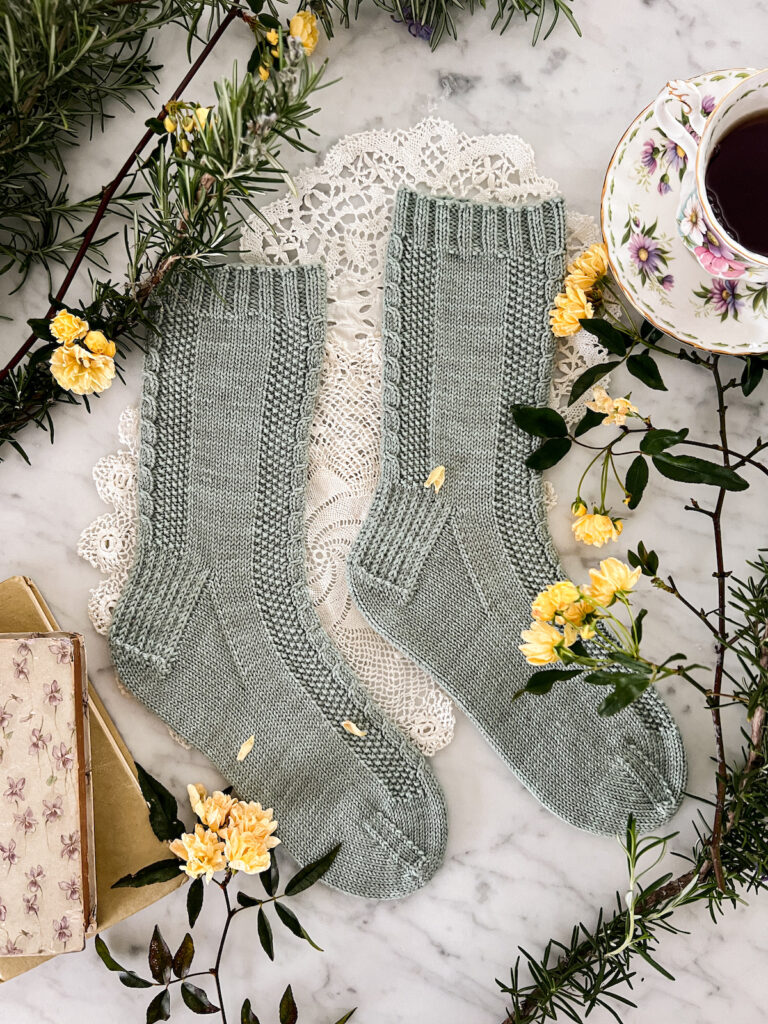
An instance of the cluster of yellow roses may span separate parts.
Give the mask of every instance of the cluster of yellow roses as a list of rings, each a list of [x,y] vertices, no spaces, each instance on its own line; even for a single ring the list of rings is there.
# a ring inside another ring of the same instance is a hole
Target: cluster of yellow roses
[[[49,329],[59,345],[50,358],[51,373],[62,388],[79,395],[99,393],[109,388],[115,375],[114,357],[116,350],[115,344],[99,330],[90,330],[88,322],[78,317],[66,309],[61,309],[50,322]]]
[[[562,660],[562,652],[578,639],[591,639],[595,634],[595,622],[604,615],[604,611],[619,598],[626,596],[634,587],[641,573],[641,568],[632,569],[615,557],[600,561],[599,568],[590,570],[590,584],[578,587],[569,580],[557,582],[538,595],[531,604],[532,624],[520,634],[524,642],[519,648],[529,664],[540,666]]]
[[[638,408],[631,403],[628,397],[613,398],[601,387],[595,387],[593,391],[593,401],[585,403],[587,408],[594,411],[606,415],[601,424],[624,426],[628,416],[638,416]]]
[[[590,247],[568,266],[564,286],[564,291],[556,297],[554,307],[550,313],[551,328],[555,337],[567,337],[581,330],[580,319],[591,319],[594,315],[594,308],[591,301],[591,292],[608,271],[608,258],[606,246],[601,242]]]
[[[253,874],[269,869],[271,859],[270,851],[281,841],[273,835],[277,828],[272,809],[263,809],[260,803],[241,801],[219,791],[208,795],[205,788],[200,784],[188,786],[188,794],[192,808],[199,821],[193,833],[186,833],[169,844],[171,851],[184,862],[180,868],[193,878],[204,877],[207,883],[215,872],[226,869]]]
[[[316,16],[309,10],[301,10],[292,17],[289,23],[289,35],[301,42],[306,55],[311,55],[314,51],[319,40],[319,35]],[[276,28],[266,32],[266,40],[272,48],[271,52],[274,57],[279,56],[279,36]],[[264,82],[269,78],[270,70],[262,65],[258,69],[258,74]]]

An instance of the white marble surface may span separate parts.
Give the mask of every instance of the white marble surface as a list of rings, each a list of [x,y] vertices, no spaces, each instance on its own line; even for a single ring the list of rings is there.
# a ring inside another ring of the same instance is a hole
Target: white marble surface
[[[299,916],[327,952],[319,954],[286,933],[279,933],[277,965],[270,965],[258,948],[253,918],[238,918],[225,971],[231,1017],[248,994],[264,1022],[276,1019],[277,1000],[288,979],[293,983],[302,1021],[329,1022],[355,1004],[361,1024],[501,1022],[505,1006],[493,980],[505,976],[519,944],[535,952],[551,935],[563,938],[625,882],[617,844],[578,833],[546,813],[513,778],[465,720],[460,720],[453,744],[433,761],[450,805],[450,837],[446,864],[426,890],[399,904],[368,904],[318,887],[300,899]],[[322,111],[314,121],[323,148],[345,133],[375,126],[399,127],[433,111],[469,131],[516,131],[535,146],[539,171],[557,178],[573,207],[597,214],[604,167],[625,126],[668,78],[734,65],[762,65],[768,17],[760,0],[743,0],[729,17],[711,0],[692,6],[673,0],[577,0],[575,7],[585,35],[579,41],[564,22],[549,40],[530,50],[527,29],[518,24],[503,38],[487,33],[484,14],[466,22],[461,43],[447,43],[434,54],[381,14],[370,14],[321,49],[343,81],[321,95]],[[182,795],[187,780],[218,781],[202,757],[176,747],[160,722],[116,689],[106,644],[89,626],[85,604],[97,574],[75,554],[81,528],[103,510],[89,476],[96,459],[117,446],[116,427],[120,410],[137,397],[138,365],[134,360],[125,389],[116,384],[87,417],[81,411],[57,410],[55,447],[41,434],[24,437],[33,462],[31,470],[13,455],[0,468],[0,577],[22,572],[36,579],[63,626],[86,633],[92,679],[137,758]],[[639,1009],[626,1012],[629,1022],[712,1024],[725,1016],[753,1020],[764,996],[765,910],[757,903],[734,911],[716,928],[700,910],[680,915],[693,934],[664,940],[661,957],[678,979],[672,984],[649,971],[637,977]],[[126,990],[103,969],[90,945],[84,953],[60,958],[0,990],[0,1019],[41,1024],[77,1024],[96,1007],[115,1024],[143,1020],[146,994]],[[626,525],[627,544],[643,538],[697,601],[713,603],[712,552],[705,521],[682,511],[682,488],[655,478],[653,495]],[[687,423],[701,436],[713,431],[712,395],[704,375],[682,365],[665,370],[669,395],[643,394],[643,408],[671,425]],[[108,180],[139,133],[146,110],[132,116],[119,112],[103,139],[73,155],[73,178],[86,190]],[[177,895],[112,930],[107,939],[119,959],[140,970],[152,925],[158,920],[170,943],[179,943],[186,926],[183,895]],[[690,791],[708,795],[712,777],[709,717],[678,687],[665,693],[684,731],[691,767]],[[759,481],[746,498],[728,498],[727,563],[738,570],[764,541],[764,486]],[[683,649],[698,661],[712,657],[706,636],[688,624],[665,597],[654,594],[649,643],[658,652]],[[564,499],[553,515],[553,530],[570,572],[580,575],[587,561],[569,540],[567,507],[578,460],[572,459],[554,478]],[[19,299],[2,299],[2,311],[18,318],[3,328],[0,357],[11,354],[23,336],[23,319],[45,307],[44,292],[28,288]],[[211,79],[228,71],[231,58],[248,54],[242,27],[235,26],[192,90],[201,102],[209,100]],[[734,399],[734,436],[749,438],[764,414],[764,393],[760,391],[747,402]],[[158,53],[167,61],[162,83],[171,87],[184,73],[183,47],[169,34],[159,41]],[[675,822],[685,849],[697,805],[688,799]],[[602,1024],[610,1017],[598,1011],[589,1019]]]

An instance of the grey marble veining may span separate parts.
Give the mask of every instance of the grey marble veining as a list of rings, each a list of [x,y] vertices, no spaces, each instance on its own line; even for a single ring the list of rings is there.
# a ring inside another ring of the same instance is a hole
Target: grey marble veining
[[[505,978],[519,944],[534,952],[551,936],[566,938],[576,920],[591,920],[597,903],[609,904],[626,878],[617,844],[578,833],[540,809],[463,719],[459,721],[455,741],[433,761],[447,794],[451,831],[446,865],[424,891],[401,903],[375,905],[318,887],[296,900],[295,909],[325,953],[319,954],[276,926],[277,963],[270,966],[257,945],[254,917],[244,914],[236,922],[224,971],[231,1019],[247,995],[264,1021],[274,1020],[280,992],[292,981],[303,1021],[330,1022],[355,1004],[361,1024],[499,1024],[505,1007],[493,978]],[[713,68],[762,64],[768,16],[759,0],[743,0],[728,19],[712,0],[691,7],[676,0],[575,0],[585,38],[578,40],[563,20],[551,38],[533,50],[528,46],[529,28],[517,23],[501,38],[486,31],[489,14],[464,20],[460,43],[448,42],[434,54],[382,14],[367,12],[356,26],[319,49],[331,62],[329,77],[344,80],[320,95],[322,110],[315,121],[321,151],[342,135],[372,127],[401,127],[434,112],[470,132],[515,131],[535,146],[539,171],[558,179],[571,206],[596,215],[605,166],[623,130],[666,80]],[[138,360],[132,360],[125,389],[116,383],[86,417],[81,410],[57,410],[55,447],[42,432],[24,437],[34,468],[12,456],[0,468],[0,576],[19,572],[35,577],[63,626],[86,633],[91,677],[136,757],[182,796],[189,780],[215,785],[218,777],[198,754],[179,750],[159,721],[117,690],[105,642],[89,627],[85,602],[98,576],[75,552],[80,530],[103,510],[89,475],[97,458],[116,448],[118,413],[138,396]],[[660,956],[678,980],[673,984],[648,971],[636,978],[637,1010],[626,1012],[631,1024],[715,1024],[724,1018],[752,1019],[764,996],[763,969],[768,948],[765,911],[758,900],[713,925],[701,910],[680,915],[691,935],[664,939]],[[79,1024],[92,1006],[116,1024],[142,1020],[148,996],[125,989],[103,969],[90,945],[84,954],[63,957],[0,989],[0,1019],[41,1024]],[[629,520],[618,554],[643,538],[696,603],[713,604],[712,549],[707,520],[684,511],[682,486],[654,477],[652,494]],[[636,387],[634,396],[659,426],[691,426],[693,436],[714,437],[713,397],[706,375],[678,364],[663,367],[669,390],[663,397]],[[73,178],[87,191],[107,182],[140,132],[147,110],[118,111],[104,138],[73,152]],[[156,920],[173,946],[187,929],[183,894],[177,894],[114,929],[107,938],[117,958],[142,971],[146,944]],[[699,662],[712,659],[710,638],[662,595],[645,591],[651,607],[647,641],[654,654],[682,649]],[[707,796],[712,782],[710,721],[691,694],[677,685],[663,688],[683,730],[691,764],[690,791]],[[738,572],[765,540],[765,484],[757,479],[749,495],[727,498],[727,563]],[[574,456],[552,475],[562,500],[551,516],[553,532],[570,574],[582,578],[595,553],[572,543],[567,510],[581,464]],[[208,103],[212,79],[227,72],[233,56],[244,66],[249,46],[237,25],[188,94]],[[1,331],[0,357],[10,355],[23,337],[23,319],[41,313],[46,287],[36,302],[31,288],[0,304],[16,320]],[[733,446],[748,443],[765,419],[765,391],[747,401],[733,397]],[[179,38],[166,33],[158,42],[166,91],[181,77],[185,66]],[[201,964],[210,955],[220,916],[214,890],[197,930]],[[681,850],[690,841],[696,804],[688,799],[675,822]],[[111,272],[120,274],[122,255],[113,248]],[[589,1019],[606,1024],[609,1015],[597,1012]],[[292,168],[314,157],[294,157]],[[735,717],[727,732],[736,739]]]

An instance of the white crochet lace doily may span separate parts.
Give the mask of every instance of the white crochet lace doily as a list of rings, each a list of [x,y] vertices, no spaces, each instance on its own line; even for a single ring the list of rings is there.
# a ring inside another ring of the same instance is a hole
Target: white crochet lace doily
[[[396,651],[367,624],[350,599],[345,578],[345,560],[367,511],[378,476],[381,384],[381,302],[385,255],[394,196],[401,184],[436,194],[503,202],[529,202],[559,194],[557,183],[537,175],[532,148],[515,135],[468,137],[446,121],[430,118],[405,131],[369,131],[347,137],[333,147],[320,166],[302,171],[295,180],[295,192],[263,208],[264,219],[275,227],[274,233],[255,217],[243,235],[244,260],[255,263],[324,262],[328,280],[328,329],[325,360],[310,447],[306,518],[309,585],[321,623],[379,705],[429,757],[452,740],[454,725],[453,705],[431,678]],[[136,518],[137,412],[128,408],[119,419],[122,450],[99,461],[93,472],[99,494],[115,510],[102,515],[81,534],[78,552],[107,577],[92,592],[88,610],[96,630],[105,633],[132,560]],[[583,405],[566,406],[571,384],[581,371],[604,356],[584,332],[559,344],[551,402],[571,421],[583,412]],[[591,217],[569,213],[569,257],[600,239]],[[544,485],[549,508],[555,501],[553,489]]]

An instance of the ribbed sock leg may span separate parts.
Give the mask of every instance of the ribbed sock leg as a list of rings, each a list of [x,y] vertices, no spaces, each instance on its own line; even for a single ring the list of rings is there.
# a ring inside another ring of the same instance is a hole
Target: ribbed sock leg
[[[630,812],[644,829],[668,819],[679,803],[686,775],[681,738],[664,704],[651,692],[620,715],[604,720],[596,714],[602,694],[582,683],[559,684],[549,696],[509,700],[531,673],[519,651],[520,630],[529,624],[531,595],[563,576],[547,530],[538,477],[524,467],[531,440],[514,426],[510,412],[514,403],[541,404],[547,397],[554,353],[547,313],[563,278],[564,212],[560,199],[520,209],[422,197],[407,191],[399,193],[387,263],[384,323],[384,399],[381,480],[348,565],[351,592],[364,614],[392,642],[435,676],[529,789],[552,811],[575,825],[599,833],[622,832]],[[445,484],[438,494],[423,486],[432,468],[446,466]]]
[[[434,873],[442,858],[447,833],[442,795],[424,759],[373,705],[322,630],[310,602],[305,576],[304,501],[309,433],[323,351],[325,324],[325,281],[321,268],[259,269],[224,267],[212,271],[212,288],[198,281],[184,287],[163,314],[159,337],[147,354],[143,384],[139,552],[110,629],[111,649],[121,681],[183,737],[208,755],[241,795],[274,805],[283,843],[300,862],[308,863],[341,841],[342,849],[327,880],[349,892],[375,898],[396,898],[417,889]],[[241,743],[253,733],[255,747],[242,763],[235,760]],[[368,735],[354,736],[341,725],[348,719]]]

